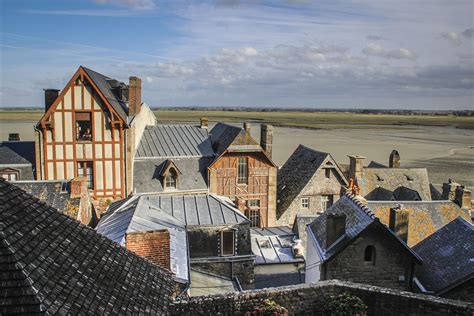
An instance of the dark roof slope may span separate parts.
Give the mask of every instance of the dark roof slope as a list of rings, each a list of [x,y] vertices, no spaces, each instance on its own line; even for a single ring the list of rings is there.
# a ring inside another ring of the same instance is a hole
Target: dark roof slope
[[[7,314],[42,310],[49,314],[163,314],[167,311],[173,284],[171,274],[130,252],[91,229],[49,207],[22,190],[0,179],[0,255],[1,261],[0,314]]]
[[[35,165],[35,158],[34,154],[35,150],[33,141],[5,141],[0,143],[0,164],[22,164]]]
[[[412,248],[423,258],[423,265],[419,268],[418,277],[425,288],[438,294],[441,294],[449,289],[474,277],[474,226],[460,217],[454,220],[433,234],[422,241]]]
[[[112,78],[106,76],[86,67],[82,66],[84,70],[91,78],[105,97],[109,102],[114,109],[128,125],[127,119],[128,111],[127,104],[128,100],[124,98],[122,99],[117,96],[114,92],[117,87],[121,87],[125,88],[127,85]]]
[[[340,168],[330,154],[312,149],[300,144],[278,172],[277,191],[279,203],[278,206],[278,213],[280,214],[284,212],[298,195],[304,189],[315,173],[321,166],[326,159],[330,158],[333,165],[336,168],[340,175],[342,180],[347,183]]]
[[[399,241],[402,246],[414,256],[417,260],[421,261],[418,255],[414,252],[386,226],[382,224],[372,211],[368,207],[363,205],[359,200],[351,195],[346,193],[333,205],[325,212],[314,220],[308,227],[315,238],[317,242],[322,260],[327,261],[333,256],[338,253],[354,240],[365,230],[372,225],[376,225],[382,228],[386,233]],[[337,214],[346,214],[346,224],[345,233],[342,238],[330,245],[326,245],[326,221],[328,213]]]
[[[212,146],[217,155],[221,155],[224,151],[229,149],[238,150],[252,151],[256,150],[258,151],[262,151],[260,145],[251,137],[250,133],[247,132],[242,128],[230,125],[223,123],[217,123],[210,132],[211,138]]]

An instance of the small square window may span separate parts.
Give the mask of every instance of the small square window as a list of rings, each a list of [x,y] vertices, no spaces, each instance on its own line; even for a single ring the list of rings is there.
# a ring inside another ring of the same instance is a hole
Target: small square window
[[[301,199],[301,207],[304,209],[308,209],[310,204],[310,201],[308,197],[305,197]]]

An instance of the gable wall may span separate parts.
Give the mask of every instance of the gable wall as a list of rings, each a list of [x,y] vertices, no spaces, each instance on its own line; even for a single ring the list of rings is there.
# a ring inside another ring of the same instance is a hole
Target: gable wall
[[[92,86],[80,84],[66,87],[66,92],[47,120],[52,124],[41,127],[42,135],[38,137],[36,141],[41,141],[41,154],[42,169],[39,174],[43,180],[53,180],[72,179],[78,175],[77,161],[93,161],[94,188],[91,192],[95,198],[106,197],[124,197],[123,181],[124,177],[123,166],[123,129],[116,124],[112,127],[110,111],[105,111],[107,107]],[[75,129],[75,116],[76,112],[90,112],[92,119],[92,141],[84,141],[76,140]]]

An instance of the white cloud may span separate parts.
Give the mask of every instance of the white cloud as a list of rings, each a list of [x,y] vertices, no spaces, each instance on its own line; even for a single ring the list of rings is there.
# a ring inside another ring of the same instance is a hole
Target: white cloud
[[[414,60],[418,57],[415,53],[410,50],[405,48],[401,48],[388,50],[380,44],[373,43],[369,43],[362,51],[366,55],[390,59],[405,59]]]
[[[152,0],[92,0],[96,3],[103,5],[114,5],[127,7],[135,9],[146,10],[154,9],[156,6],[155,2]]]
[[[448,32],[442,33],[442,37],[448,40],[453,44],[457,46],[459,46],[461,43],[461,39],[459,34],[455,32],[451,31],[452,32]]]

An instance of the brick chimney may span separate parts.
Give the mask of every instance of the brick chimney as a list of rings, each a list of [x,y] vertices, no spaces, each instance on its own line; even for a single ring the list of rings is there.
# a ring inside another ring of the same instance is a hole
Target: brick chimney
[[[20,141],[20,134],[18,133],[9,133],[8,141]]]
[[[140,112],[141,108],[142,101],[141,96],[141,79],[137,77],[133,76],[129,76],[129,111],[129,116],[134,116],[138,114]]]
[[[400,168],[400,156],[397,150],[392,150],[392,151],[389,158],[389,167],[392,168]]]
[[[60,90],[54,89],[44,89],[45,97],[45,112],[47,112],[50,107],[57,98]]]
[[[450,178],[447,183],[443,183],[442,192],[442,198],[445,200],[455,201],[456,195],[456,190],[460,185]]]
[[[207,117],[202,117],[200,120],[200,124],[201,128],[206,128],[207,130],[209,122],[209,121]]]
[[[144,258],[155,264],[170,271],[170,235],[168,229],[163,229],[161,230],[143,232],[134,232],[126,234],[125,239],[125,244],[127,249]]]
[[[250,133],[251,126],[250,122],[245,122],[243,123],[243,127],[245,131],[245,132]]]
[[[460,206],[461,208],[470,210],[472,208],[472,204],[471,200],[472,196],[471,191],[467,189],[463,186],[458,186],[456,189],[454,202]]]
[[[82,176],[74,178],[70,182],[70,197],[73,198],[79,198],[81,197],[88,192],[87,185],[87,178]]]
[[[390,209],[389,228],[401,239],[406,243],[408,239],[409,217],[409,211],[403,209],[403,205],[399,203],[399,205]]]
[[[357,183],[357,179],[361,179],[363,174],[363,162],[365,158],[365,157],[357,155],[350,155],[352,156],[348,156],[350,160],[349,174],[349,178],[350,178],[354,179]]]
[[[346,219],[346,214],[341,214],[327,213],[326,222],[326,250],[338,239],[345,233]]]
[[[273,137],[273,125],[261,124],[261,129],[260,144],[262,148],[270,159],[272,158]]]

